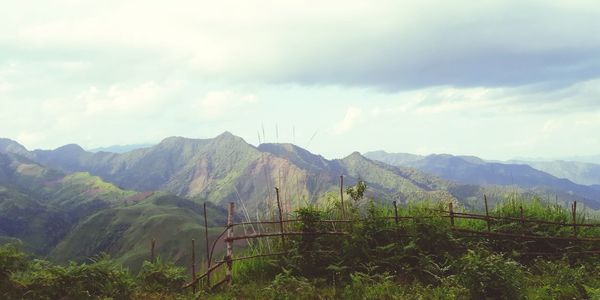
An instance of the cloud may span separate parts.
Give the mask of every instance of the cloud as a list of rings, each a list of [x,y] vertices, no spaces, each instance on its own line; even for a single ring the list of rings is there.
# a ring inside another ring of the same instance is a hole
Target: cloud
[[[135,78],[149,74],[161,77],[172,72],[183,73],[203,80],[214,79],[236,82],[296,83],[306,85],[336,85],[374,87],[389,91],[411,90],[434,86],[477,87],[503,87],[545,83],[553,85],[565,85],[600,77],[600,7],[591,1],[577,1],[549,3],[516,0],[475,3],[466,0],[443,3],[436,1],[330,1],[320,4],[318,9],[301,1],[274,2],[270,1],[178,1],[166,3],[131,0],[127,1],[104,1],[91,7],[79,1],[61,1],[51,4],[39,4],[39,12],[50,8],[61,13],[38,15],[28,5],[17,3],[0,13],[0,43],[6,49],[15,48],[4,59],[17,61],[24,56],[55,60],[82,59],[82,63],[68,62],[63,67],[96,71],[103,77]],[[124,62],[129,68],[117,68]],[[116,68],[119,74],[110,74]]]
[[[258,103],[258,97],[252,94],[241,94],[229,91],[210,91],[203,98],[199,100],[196,106],[197,109],[202,116],[208,118],[217,118],[230,113],[234,110],[236,110]]]
[[[345,133],[351,129],[361,120],[363,116],[363,112],[360,108],[354,107],[349,107],[346,112],[344,118],[337,123],[334,127],[334,133],[338,135]]]
[[[85,109],[84,114],[89,115],[123,113],[137,113],[154,109],[158,107],[161,101],[166,101],[162,97],[167,87],[162,87],[153,82],[148,82],[129,89],[125,89],[117,85],[113,85],[104,91],[100,91],[95,87],[91,87],[77,97],[77,101],[85,102]]]

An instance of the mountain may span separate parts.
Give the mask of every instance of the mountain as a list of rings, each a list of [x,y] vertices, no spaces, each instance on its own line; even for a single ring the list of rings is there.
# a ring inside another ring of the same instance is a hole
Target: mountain
[[[154,144],[134,144],[130,145],[113,145],[113,146],[94,148],[87,151],[95,153],[100,152],[120,153],[124,153],[139,149],[148,148],[154,146]]]
[[[265,144],[255,147],[228,132],[211,139],[192,139],[180,137],[171,137],[150,148],[138,149],[125,153],[89,152],[76,145],[68,145],[52,150],[36,150],[28,153],[39,164],[68,173],[77,172],[88,172],[124,189],[139,191],[163,191],[200,202],[207,200],[214,203],[239,202],[250,213],[274,209],[274,187],[279,187],[284,208],[287,212],[302,203],[318,201],[326,192],[339,193],[339,176],[344,174],[346,185],[354,184],[359,178],[366,180],[371,187],[370,191],[379,199],[416,199],[420,197],[441,198],[454,198],[447,190],[452,185],[432,176],[413,169],[395,167],[372,161],[356,153],[339,160],[328,160],[292,144]]]
[[[85,173],[79,173],[67,174],[46,168],[24,157],[14,154],[0,154],[0,236],[17,238],[22,240],[26,249],[38,254],[47,253],[68,231],[70,227],[84,217],[98,210],[106,207],[134,193],[129,191],[123,191],[110,184],[103,182],[98,178]]]
[[[596,164],[573,161],[564,161],[510,161],[513,163],[527,164],[534,168],[550,174],[559,178],[565,178],[579,184],[588,185],[600,185],[600,164]]]
[[[416,168],[424,172],[434,174],[448,180],[482,186],[490,185],[507,186],[516,186],[534,192],[542,194],[555,194],[561,198],[581,201],[594,208],[600,207],[600,194],[596,188],[574,183],[566,179],[561,179],[536,169],[526,164],[514,164],[490,162],[471,156],[457,156],[444,154],[440,155],[429,155],[417,160],[405,161],[406,154],[399,154],[397,159],[394,154],[382,155],[380,151],[375,153],[366,153],[365,156],[382,159],[384,163],[405,162],[398,165]]]
[[[5,154],[10,153],[19,155],[25,157],[30,157],[30,154],[28,150],[22,145],[15,141],[8,139],[4,138],[0,138],[0,153],[4,153]]]
[[[143,261],[149,257],[151,240],[156,239],[155,253],[160,256],[181,265],[187,265],[191,259],[191,240],[196,239],[196,250],[200,258],[205,256],[204,221],[202,205],[172,195],[161,193],[157,193],[129,205],[121,205],[101,210],[78,223],[60,243],[49,254],[50,259],[57,262],[64,263],[72,260],[81,261],[100,253],[108,253],[119,262],[135,271],[140,267]],[[226,219],[226,210],[212,205],[208,205],[209,239],[214,240],[215,236],[221,233]]]
[[[198,253],[205,254],[203,239],[204,228],[203,209],[200,204],[176,196],[163,193],[140,193],[122,189],[95,176],[83,172],[66,173],[47,168],[24,157],[10,153],[0,153],[0,243],[20,241],[26,251],[59,262],[74,260],[83,261],[89,257],[105,252],[132,269],[137,269],[148,255],[148,244],[153,237],[157,240],[156,254],[180,263],[189,261],[189,243],[192,238],[198,239]],[[223,226],[226,211],[209,203],[209,226]],[[75,147],[60,148],[60,153],[76,153],[81,152]],[[210,228],[210,232],[213,236],[219,228]]]

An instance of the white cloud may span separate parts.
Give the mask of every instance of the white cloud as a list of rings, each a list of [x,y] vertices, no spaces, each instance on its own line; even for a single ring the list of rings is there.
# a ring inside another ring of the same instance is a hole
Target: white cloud
[[[147,82],[138,86],[128,89],[115,85],[111,86],[102,92],[95,87],[91,87],[77,97],[77,101],[85,102],[85,109],[84,113],[87,115],[92,115],[114,113],[137,113],[152,110],[157,108],[161,102],[167,100],[163,97],[168,87],[161,86],[153,82]]]
[[[351,129],[362,119],[363,115],[363,110],[359,108],[355,107],[349,107],[346,112],[345,117],[334,126],[334,133],[339,135],[345,133]]]
[[[223,115],[232,113],[234,110],[238,110],[258,103],[258,97],[252,94],[242,94],[230,91],[212,91],[207,93],[204,97],[197,102],[196,108],[203,117],[210,118],[217,118],[223,116]]]

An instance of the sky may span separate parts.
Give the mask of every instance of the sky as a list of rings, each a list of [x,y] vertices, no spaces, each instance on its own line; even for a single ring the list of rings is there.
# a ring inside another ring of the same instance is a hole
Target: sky
[[[422,154],[439,153],[474,155],[490,159],[509,159],[515,157],[559,157],[600,154],[600,6],[594,1],[426,1],[178,1],[89,1],[67,0],[47,1],[7,0],[0,11],[0,137],[12,138],[30,149],[49,149],[73,142],[89,149],[103,146],[156,143],[169,136],[209,138],[228,130],[255,145],[261,142],[292,142],[329,158],[339,158],[356,151],[381,150]]]

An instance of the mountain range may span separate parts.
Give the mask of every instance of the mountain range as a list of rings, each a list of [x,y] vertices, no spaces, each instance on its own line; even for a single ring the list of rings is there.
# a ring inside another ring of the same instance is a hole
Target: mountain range
[[[29,150],[13,140],[0,139],[0,242],[20,240],[28,251],[55,261],[82,260],[105,251],[134,270],[147,257],[149,240],[156,237],[158,254],[181,263],[189,260],[187,249],[192,238],[199,240],[199,253],[204,249],[201,238],[204,227],[202,204],[207,203],[209,210],[208,220],[211,235],[216,234],[225,219],[225,203],[236,201],[240,218],[272,218],[276,207],[275,187],[279,187],[284,212],[289,213],[297,206],[307,203],[324,203],[332,199],[339,199],[340,175],[344,176],[344,185],[349,186],[362,179],[369,185],[367,197],[388,203],[394,200],[404,203],[423,200],[453,201],[472,208],[481,208],[484,193],[492,204],[505,198],[508,193],[555,195],[562,201],[580,201],[593,208],[600,208],[599,187],[578,184],[556,177],[525,164],[488,162],[474,157],[443,155],[425,156],[379,152],[362,154],[355,152],[344,158],[330,160],[292,144],[269,143],[253,146],[228,131],[214,138],[196,139],[169,137],[155,145],[124,152],[88,151],[77,145],[66,145],[53,150]]]
[[[383,150],[365,153],[368,158],[396,166],[411,167],[440,177],[444,179],[469,184],[480,185],[515,186],[527,190],[533,191],[541,195],[551,195],[566,199],[582,201],[592,207],[597,207],[600,200],[600,195],[596,184],[600,182],[600,166],[588,163],[559,161],[555,162],[524,162],[520,161],[500,162],[488,161],[472,156],[458,156],[446,154],[434,154],[425,156],[402,153],[388,153]]]

